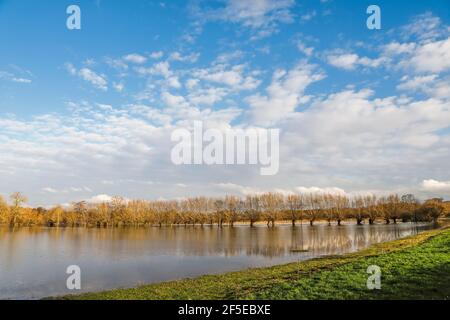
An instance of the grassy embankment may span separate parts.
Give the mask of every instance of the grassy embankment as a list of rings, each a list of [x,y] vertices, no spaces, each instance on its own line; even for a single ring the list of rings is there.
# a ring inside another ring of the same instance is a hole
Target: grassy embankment
[[[64,297],[68,299],[149,299],[153,300],[202,299],[450,299],[450,228],[429,231],[399,240],[378,244],[359,252],[340,256],[330,256],[302,262],[266,268],[251,269],[243,271],[227,273],[220,275],[209,275],[196,278],[148,285],[131,289],[122,289]],[[369,265],[377,265],[382,269],[381,290],[368,290],[366,284],[368,275],[366,271]]]

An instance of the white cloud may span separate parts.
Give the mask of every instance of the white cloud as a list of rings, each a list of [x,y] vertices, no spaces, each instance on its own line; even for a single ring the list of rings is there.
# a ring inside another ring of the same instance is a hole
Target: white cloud
[[[302,130],[308,130],[309,143],[320,145],[324,144],[330,147],[337,144],[344,148],[345,138],[353,148],[372,145],[374,147],[384,148],[401,145],[419,148],[428,148],[436,144],[441,139],[435,132],[448,126],[450,119],[450,107],[449,103],[433,99],[411,102],[402,105],[395,97],[380,99],[369,99],[374,93],[369,90],[363,90],[358,92],[350,91],[345,91],[330,95],[326,100],[314,102],[310,109],[301,114],[300,118],[296,117],[299,127],[301,124]],[[314,131],[314,127],[322,129]]]
[[[297,45],[297,47],[299,51],[304,53],[308,57],[312,55],[314,51],[314,48],[312,47],[307,47],[304,43],[300,42]]]
[[[294,16],[291,10],[295,4],[295,0],[257,0],[253,1],[227,0],[224,7],[214,10],[198,10],[201,17],[210,21],[225,21],[239,24],[252,32],[252,39],[266,37],[278,31],[278,25],[281,23],[290,23],[294,22]]]
[[[349,195],[343,189],[336,187],[327,187],[323,188],[319,187],[311,187],[299,186],[292,188],[288,189],[284,188],[260,188],[247,186],[231,183],[219,183],[212,185],[218,188],[224,192],[238,195],[243,196],[257,194],[262,194],[268,192],[275,192],[280,193],[285,195],[294,194],[332,194]]]
[[[93,71],[87,68],[83,68],[78,71],[79,76],[86,81],[90,82],[91,84],[100,89],[106,91],[107,89],[107,81],[104,76],[99,75]]]
[[[194,73],[194,76],[202,79],[231,86],[235,86],[240,84],[243,80],[241,70],[242,72],[242,66],[236,66],[230,70],[226,70],[224,65],[220,65],[212,69],[201,69]]]
[[[231,67],[227,65],[223,64],[217,64],[210,68],[199,69],[194,71],[193,75],[195,78],[204,80],[218,84],[225,85],[235,90],[251,90],[259,87],[260,81],[251,75],[245,75],[245,65],[235,65]]]
[[[177,89],[181,88],[181,84],[178,77],[176,76],[172,76],[167,79],[167,82],[170,87],[177,88]]]
[[[419,41],[424,43],[435,40],[440,37],[441,37],[447,33],[446,28],[442,23],[441,18],[434,16],[431,12],[427,12],[416,16],[412,18],[410,23],[402,27],[400,32],[402,36],[408,39],[414,37],[416,37]]]
[[[108,203],[112,201],[112,196],[110,196],[106,194],[101,194],[92,197],[88,199],[86,199],[86,202],[93,204],[95,204]]]
[[[424,180],[422,183],[422,187],[425,191],[438,192],[450,192],[450,181],[439,181],[432,179],[427,179],[429,180]]]
[[[32,80],[24,78],[17,78],[16,77],[12,78],[12,80],[13,82],[22,83],[28,84],[32,82]]]
[[[169,56],[169,60],[184,62],[188,62],[193,63],[197,61],[200,55],[199,53],[192,53],[188,55],[183,56],[180,52],[174,52]]]
[[[416,90],[428,85],[436,80],[437,76],[438,75],[428,75],[426,76],[417,76],[411,79],[406,76],[402,79],[404,81],[396,87],[399,89],[402,90]]]
[[[9,72],[3,71],[0,70],[0,79],[4,79],[17,83],[27,84],[32,83],[32,80],[27,78],[19,77]]]
[[[388,44],[383,46],[383,50],[386,56],[398,55],[412,52],[416,48],[416,44],[414,43],[406,43],[392,42]]]
[[[97,73],[92,70],[88,68],[82,68],[78,70],[71,64],[67,62],[66,67],[67,71],[72,75],[75,75],[92,84],[95,88],[105,91],[109,90],[108,89],[108,83],[106,79],[106,76],[97,74]]]
[[[411,182],[419,176],[439,174],[448,170],[448,156],[450,148],[450,140],[447,134],[440,132],[450,124],[450,103],[445,101],[433,98],[416,101],[400,97],[372,98],[373,92],[369,90],[356,91],[345,91],[330,95],[324,100],[315,100],[309,108],[292,114],[290,118],[286,119],[281,140],[284,147],[279,159],[284,159],[280,168],[281,173],[286,172],[285,183],[292,180],[287,175],[297,175],[304,178],[297,178],[307,184],[333,184],[345,189],[358,190],[372,189],[378,184],[384,186],[376,189],[397,189],[401,192],[421,193]],[[323,175],[328,171],[328,177]]]
[[[216,59],[216,62],[220,64],[230,63],[230,62],[241,59],[244,55],[244,53],[240,50],[236,50],[236,51],[225,53],[220,54]]]
[[[204,89],[198,90],[190,94],[188,98],[191,103],[195,105],[207,105],[211,106],[220,101],[227,95],[227,91],[225,89],[219,88],[211,88],[207,89]]]
[[[166,78],[172,75],[172,73],[170,70],[170,63],[166,61],[162,62],[159,62],[153,65],[152,67],[148,68],[144,67],[140,67],[136,68],[136,70],[139,74],[144,75],[154,74],[155,75],[160,75],[166,77]]]
[[[300,19],[303,21],[308,21],[314,18],[317,14],[318,13],[314,10],[309,12],[308,12],[300,16]]]
[[[181,88],[181,83],[178,76],[171,70],[169,61],[162,61],[155,64],[151,68],[140,67],[136,68],[136,72],[141,75],[153,75],[160,76],[166,79],[165,84],[173,88]]]
[[[109,58],[105,58],[105,62],[111,67],[122,72],[127,70],[130,67],[121,59],[115,59],[111,58],[107,57]],[[75,73],[76,73],[76,70],[72,67],[74,66],[67,66],[66,64],[66,67],[70,70],[72,70],[68,72]]]
[[[357,54],[343,54],[339,55],[332,55],[328,56],[328,62],[332,65],[336,67],[345,69],[349,70],[354,68],[357,63],[359,58]]]
[[[85,187],[71,187],[59,189],[59,190],[54,188],[48,187],[43,188],[42,191],[47,193],[56,194],[61,194],[78,193],[82,192],[87,193],[85,192],[89,193],[93,191],[88,187],[84,186]]]
[[[186,87],[190,90],[191,90],[199,84],[199,79],[191,79],[193,78],[186,80]]]
[[[401,33],[403,37],[407,41],[403,43],[395,41],[383,46],[383,52],[384,56],[392,60],[393,66],[398,66],[406,70],[411,70],[417,73],[441,73],[450,70],[450,30],[449,26],[443,24],[440,18],[433,16],[430,12],[414,17],[411,23],[401,28]]]
[[[176,108],[185,108],[189,106],[186,100],[183,96],[174,95],[168,92],[163,92],[162,97],[163,102],[169,106],[169,107]]]
[[[421,72],[442,72],[450,70],[450,37],[444,40],[427,43],[417,48],[411,58],[407,63],[413,67],[416,71]]]
[[[422,92],[431,97],[438,99],[450,99],[450,79],[447,77],[442,78],[435,74],[429,74],[431,75],[417,76],[411,77],[405,76],[401,79],[401,83],[397,87],[398,90],[401,90],[413,92]]]
[[[381,65],[386,60],[382,58],[373,59],[366,57],[360,57],[356,54],[347,53],[343,54],[332,54],[328,55],[327,59],[328,63],[338,68],[341,68],[347,70],[354,70],[357,66],[361,66],[375,68]]]
[[[114,89],[119,92],[122,92],[123,91],[125,87],[124,84],[119,82],[119,83],[114,82],[113,85]]]
[[[162,51],[154,51],[156,52],[152,52],[150,55],[151,58],[154,59],[159,59],[163,57],[164,56],[164,52]]]
[[[264,192],[260,189],[252,187],[244,186],[238,184],[230,183],[217,183],[212,185],[215,187],[220,189],[219,190],[228,194],[230,193],[240,195],[246,195],[263,193]]]
[[[147,60],[147,58],[141,55],[137,54],[133,53],[135,54],[129,54],[123,57],[123,58],[125,61],[137,64],[144,64]]]
[[[342,189],[337,187],[319,188],[321,187],[306,187],[300,186],[302,187],[297,187],[294,189],[296,193],[305,194],[331,194],[342,195],[346,195],[346,191]]]
[[[310,98],[304,95],[305,89],[312,83],[322,80],[325,76],[321,71],[317,71],[315,66],[305,63],[300,63],[294,68],[288,71],[280,69],[273,74],[272,83],[266,89],[267,95],[262,95],[258,94],[250,96],[246,100],[250,106],[250,114],[252,118],[256,123],[261,124],[268,125],[287,117],[303,102],[307,102]]]

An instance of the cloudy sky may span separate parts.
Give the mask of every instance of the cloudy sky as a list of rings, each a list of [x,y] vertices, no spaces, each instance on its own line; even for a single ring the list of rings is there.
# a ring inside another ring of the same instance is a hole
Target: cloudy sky
[[[137,1],[102,0],[82,1],[21,1],[0,0],[0,193],[5,196],[14,191],[24,191],[32,205],[49,205],[85,199],[101,200],[113,195],[144,199],[175,198],[199,195],[243,194],[271,190],[304,192],[322,190],[333,192],[412,192],[421,197],[437,196],[450,197],[450,13],[448,1],[377,1],[382,13],[382,30],[368,30],[366,25],[368,1],[307,0]],[[276,176],[260,176],[259,166],[176,166],[170,161],[171,134],[176,128],[188,127],[196,120],[202,120],[210,128],[280,128],[280,170]],[[82,15],[82,30],[68,30],[66,8],[72,4],[80,5]]]

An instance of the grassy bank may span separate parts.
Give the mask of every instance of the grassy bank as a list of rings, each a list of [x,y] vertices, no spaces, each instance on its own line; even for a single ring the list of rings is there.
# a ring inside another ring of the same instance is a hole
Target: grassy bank
[[[65,297],[67,299],[204,299],[450,299],[450,228],[425,232],[418,235],[390,242],[378,244],[360,252],[339,256],[333,256],[268,268],[251,269],[243,271],[168,282],[129,289],[123,289]],[[369,265],[377,265],[382,269],[381,290],[368,290],[366,284],[368,275],[366,271]]]

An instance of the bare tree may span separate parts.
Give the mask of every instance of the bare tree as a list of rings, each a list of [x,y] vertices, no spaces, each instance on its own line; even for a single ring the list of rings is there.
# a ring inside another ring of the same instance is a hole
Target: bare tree
[[[416,221],[415,213],[416,213],[420,203],[418,199],[412,194],[406,194],[401,197],[401,217],[403,222],[407,222],[409,220]]]
[[[336,220],[338,225],[340,226],[343,219],[345,219],[345,214],[348,209],[349,209],[350,205],[350,201],[346,196],[342,195],[334,195],[333,198],[334,199],[333,206],[334,219]],[[360,221],[358,221],[358,224],[360,224]]]
[[[87,202],[85,201],[79,201],[81,202],[77,202],[73,203],[73,209],[78,218],[77,220],[83,225],[86,227],[88,225],[87,216],[88,212],[87,207]]]
[[[428,219],[434,222],[437,222],[439,218],[444,214],[445,208],[443,205],[443,199],[441,198],[435,198],[427,200],[424,204],[423,207]]]
[[[231,227],[238,221],[248,221],[251,227],[258,221],[265,219],[269,227],[274,226],[277,221],[289,219],[294,227],[298,220],[302,221],[304,216],[312,226],[317,219],[325,219],[330,223],[335,220],[339,226],[346,219],[355,219],[357,224],[361,224],[367,217],[370,225],[380,218],[384,219],[388,224],[392,219],[395,224],[398,219],[420,221],[426,221],[437,220],[443,213],[443,199],[430,199],[423,205],[412,195],[406,195],[400,198],[395,194],[378,198],[373,195],[352,197],[351,199],[344,195],[324,194],[313,193],[305,195],[292,194],[285,196],[279,193],[268,193],[260,195],[248,195],[245,199],[234,196],[227,196],[223,198],[213,198],[199,197],[182,200],[169,200],[149,201],[139,200],[127,201],[121,197],[113,197],[111,201],[96,205],[89,204],[84,201],[74,203],[71,209],[65,210],[59,206],[49,210],[42,208],[22,208],[27,199],[20,193],[13,193],[11,197],[11,207],[0,197],[0,223],[20,224],[29,226],[34,225],[101,227],[128,225],[138,226],[143,225],[167,225],[182,224],[203,225],[208,223],[212,226],[215,222],[221,228],[226,221]]]
[[[388,209],[388,201],[387,197],[383,196],[384,197],[380,197],[377,201],[377,205],[376,207],[378,212],[378,216],[383,219],[384,219],[385,223],[388,224],[390,223],[390,212]]]
[[[368,204],[366,200],[371,198],[362,197],[364,196],[355,196],[352,200],[352,210],[353,216],[356,221],[358,225],[361,225],[366,215],[368,215],[368,210],[369,210],[367,206]],[[373,222],[369,217],[369,223],[372,224]]]
[[[235,222],[238,220],[239,216],[238,212],[238,207],[240,199],[234,196],[226,196],[225,199],[225,203],[226,213],[227,219],[231,227],[233,227]]]
[[[225,212],[226,208],[225,205],[225,201],[221,199],[216,199],[214,202],[215,214],[214,214],[216,218],[217,224],[220,227],[222,227],[225,219]]]
[[[320,203],[319,195],[311,193],[305,196],[305,212],[311,226],[312,226],[319,215]]]
[[[110,204],[110,216],[109,220],[111,221],[112,226],[119,226],[122,224],[124,216],[126,216],[126,203],[125,199],[119,196],[114,196],[111,201]]]
[[[250,196],[250,195],[246,197],[244,215],[246,218],[250,223],[250,227],[253,227],[255,222],[256,222],[261,218],[262,208],[260,197],[256,196]]]
[[[286,207],[287,207],[289,211],[292,224],[292,226],[295,226],[298,219],[302,220],[303,200],[302,196],[297,194],[291,194],[286,197]]]
[[[389,195],[386,200],[385,204],[386,208],[385,217],[386,223],[389,223],[389,219],[390,219],[394,220],[393,221],[395,225],[400,216],[401,203],[400,202],[399,196],[396,194],[392,195]]]
[[[327,221],[329,226],[331,225],[331,221],[336,218],[336,212],[335,214],[336,206],[336,199],[334,195],[330,194],[325,194],[318,196],[318,204],[323,218],[324,217]]]
[[[378,203],[377,197],[374,195],[368,195],[363,198],[363,206],[364,206],[366,211],[367,211],[368,220],[370,225],[374,224],[376,220],[379,216],[380,212],[378,209],[377,201]]]
[[[267,226],[269,227],[270,226],[274,227],[277,219],[280,208],[283,204],[284,200],[282,195],[278,193],[266,193],[262,195],[261,196],[261,202],[267,222]]]

